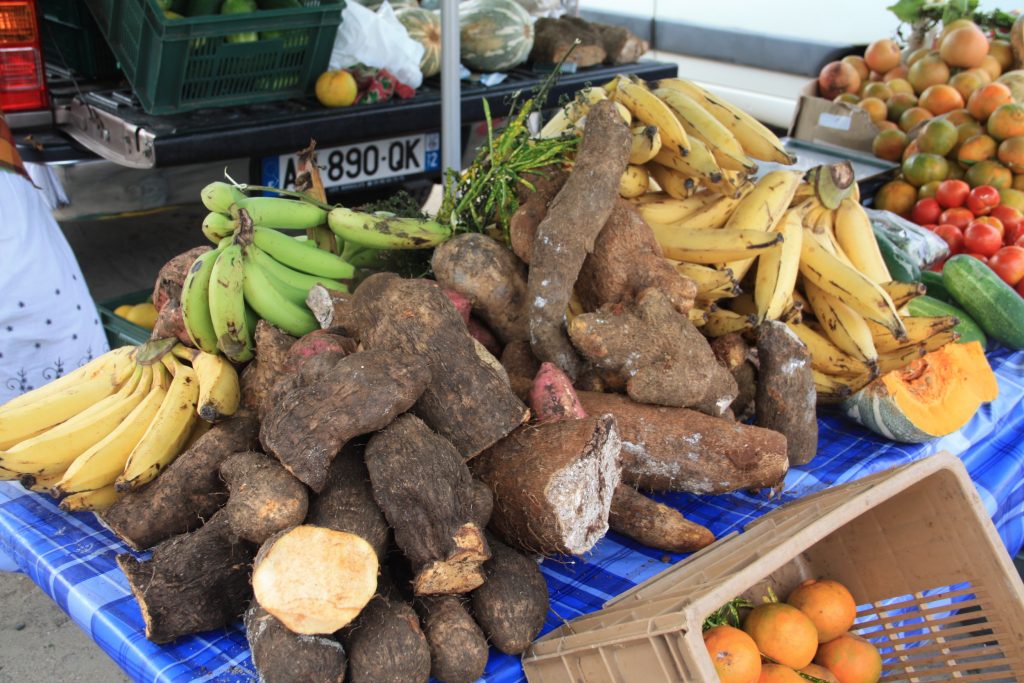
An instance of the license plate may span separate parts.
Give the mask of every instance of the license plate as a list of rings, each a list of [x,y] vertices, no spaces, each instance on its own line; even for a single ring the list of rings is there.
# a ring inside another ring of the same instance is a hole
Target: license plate
[[[382,184],[398,178],[440,170],[440,133],[427,133],[379,140],[317,150],[317,160],[324,187],[329,190],[352,189]],[[284,189],[294,189],[299,163],[297,154],[263,157],[262,164],[262,185]]]

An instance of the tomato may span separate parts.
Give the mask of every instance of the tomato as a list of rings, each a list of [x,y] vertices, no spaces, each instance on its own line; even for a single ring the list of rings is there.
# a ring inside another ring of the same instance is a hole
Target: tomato
[[[1016,286],[1024,279],[1024,247],[1014,246],[1006,246],[997,251],[989,260],[989,265],[994,272],[1009,285]]]
[[[988,257],[983,254],[981,254],[974,252],[966,252],[966,255],[974,258],[978,260],[987,265],[988,261]]]
[[[936,223],[930,223],[926,224],[923,224],[920,226],[932,232],[934,232],[938,226]]]
[[[944,239],[949,246],[951,254],[956,254],[963,251],[964,237],[963,233],[957,226],[950,224],[940,224],[936,230],[936,234]]]
[[[970,190],[968,183],[962,180],[954,179],[945,180],[940,183],[936,192],[935,197],[939,204],[945,209],[960,207],[966,203]]]
[[[976,218],[973,222],[978,222],[991,225],[999,231],[1001,237],[1005,236],[1005,227],[999,219],[989,215]]]
[[[1016,239],[1019,234],[1019,227],[1024,217],[1024,213],[1014,207],[1009,206],[1004,204],[1000,204],[991,211],[990,215],[1000,220],[1003,224],[1005,228],[1004,239],[1008,244],[1012,244]]]
[[[944,210],[939,219],[939,224],[949,224],[961,229],[966,228],[969,223],[975,218],[974,214],[966,208],[957,207]]]
[[[945,264],[946,259],[944,258],[938,261],[930,266],[928,266],[928,270],[930,270],[933,272],[941,273]]]
[[[926,198],[918,201],[914,206],[911,212],[911,220],[920,225],[937,222],[943,210],[935,198]]]
[[[966,203],[967,208],[975,214],[975,216],[987,215],[994,207],[998,206],[1001,200],[998,190],[992,186],[988,185],[981,185],[971,190],[968,196]]]
[[[974,220],[964,232],[964,248],[966,252],[981,254],[987,257],[997,252],[1002,246],[1002,235],[996,227],[988,223]]]

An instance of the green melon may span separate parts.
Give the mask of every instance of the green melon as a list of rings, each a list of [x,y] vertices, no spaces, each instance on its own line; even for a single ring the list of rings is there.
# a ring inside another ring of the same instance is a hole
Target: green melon
[[[460,57],[463,64],[471,69],[485,73],[510,70],[526,61],[532,49],[534,36],[532,20],[527,11],[514,0],[471,0],[460,5],[460,38],[461,46]]]
[[[420,68],[424,78],[432,77],[441,71],[441,21],[438,13],[423,9],[410,7],[397,10],[396,16],[406,29],[412,39],[422,44],[425,49],[424,55],[421,59]]]

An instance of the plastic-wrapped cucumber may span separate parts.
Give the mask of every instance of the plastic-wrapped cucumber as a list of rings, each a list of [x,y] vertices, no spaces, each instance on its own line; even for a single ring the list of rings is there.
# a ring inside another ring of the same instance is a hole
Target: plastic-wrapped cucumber
[[[876,235],[882,234],[898,248],[909,256],[919,268],[924,268],[950,255],[948,245],[942,238],[922,227],[889,211],[866,209]]]

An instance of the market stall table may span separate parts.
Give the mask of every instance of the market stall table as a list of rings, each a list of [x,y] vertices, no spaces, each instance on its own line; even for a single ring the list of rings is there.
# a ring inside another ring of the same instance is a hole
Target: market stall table
[[[28,575],[136,681],[257,681],[242,626],[181,639],[170,646],[157,646],[144,639],[141,612],[114,557],[127,549],[89,513],[64,514],[50,498],[25,491],[14,483],[0,485],[0,567],[5,559]],[[823,411],[819,453],[811,465],[790,471],[783,494],[771,500],[764,494],[737,493],[720,496],[667,495],[659,498],[679,508],[690,519],[707,526],[718,536],[741,529],[746,523],[790,500],[945,450],[961,455],[1010,555],[1016,555],[1024,544],[1024,353],[997,349],[988,355],[999,380],[1000,398],[983,408],[961,431],[923,445],[894,444],[877,437],[838,415]],[[564,620],[599,609],[605,601],[660,572],[683,555],[667,555],[611,533],[583,560],[551,559],[542,564],[552,601],[545,632]],[[524,679],[518,658],[493,653],[484,680],[508,682]]]

